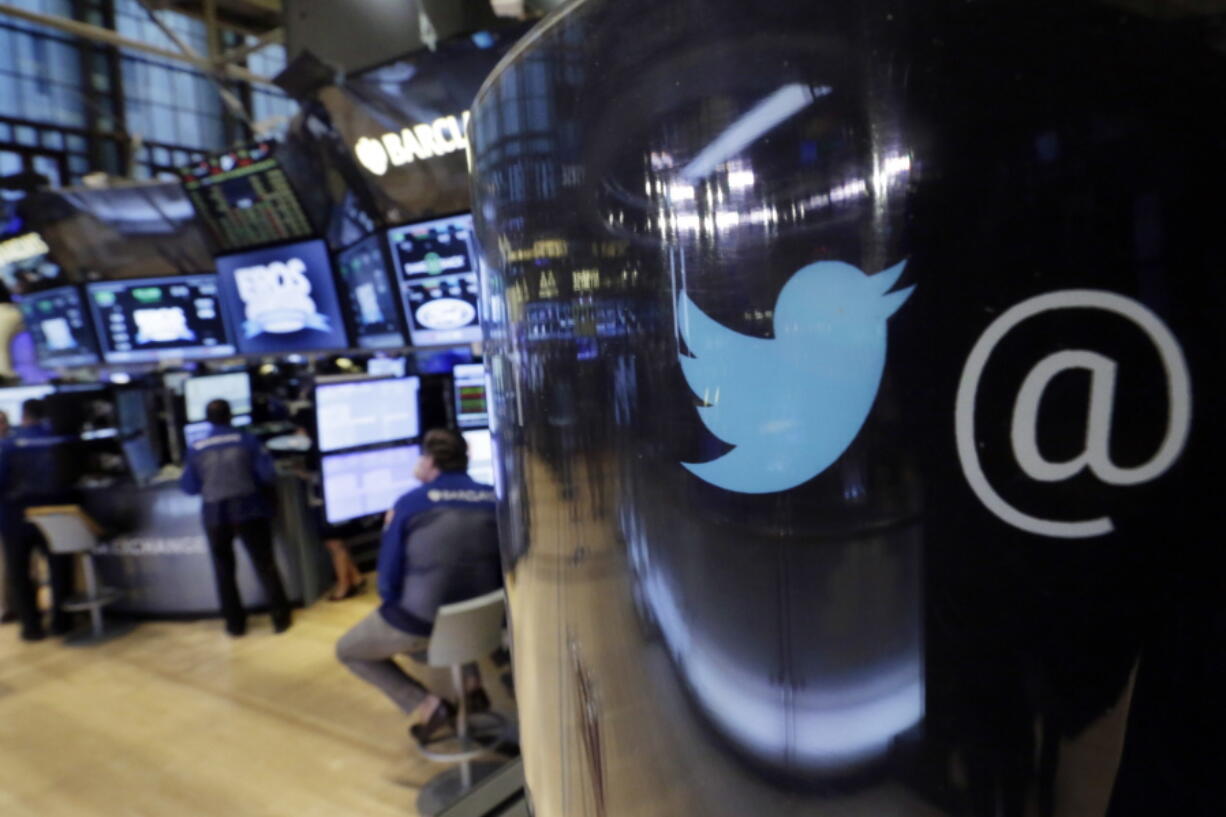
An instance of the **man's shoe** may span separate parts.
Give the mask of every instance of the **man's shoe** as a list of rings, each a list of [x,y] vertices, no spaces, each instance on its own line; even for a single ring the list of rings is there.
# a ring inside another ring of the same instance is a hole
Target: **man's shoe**
[[[439,705],[425,722],[413,725],[409,730],[411,736],[420,746],[424,747],[442,731],[444,727],[452,726],[455,718],[455,710],[449,702],[442,700]]]
[[[466,708],[469,713],[480,713],[488,711],[491,705],[490,701],[484,689],[480,688],[466,692],[465,699]]]
[[[225,629],[228,635],[232,637],[243,637],[246,633],[246,625],[231,625],[227,624]]]
[[[70,617],[65,619],[57,619],[53,621],[50,630],[51,635],[56,636],[64,636],[74,631],[75,625]]]
[[[292,625],[292,615],[287,615],[283,618],[274,618],[273,625],[274,633],[279,634],[283,633],[289,629]]]
[[[7,610],[0,614],[0,624],[6,624],[15,622],[20,618],[15,611]]]
[[[30,642],[36,642],[45,639],[46,635],[45,631],[40,627],[36,629],[28,628],[23,628],[20,636],[23,641]]]

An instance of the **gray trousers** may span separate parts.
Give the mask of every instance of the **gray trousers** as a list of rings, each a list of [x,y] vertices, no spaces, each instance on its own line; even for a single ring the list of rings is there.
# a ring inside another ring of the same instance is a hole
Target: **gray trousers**
[[[411,714],[430,693],[425,686],[408,674],[392,657],[399,655],[417,656],[425,652],[429,643],[429,638],[406,633],[392,626],[375,610],[344,634],[335,646],[338,660],[357,676],[375,686],[406,714]]]

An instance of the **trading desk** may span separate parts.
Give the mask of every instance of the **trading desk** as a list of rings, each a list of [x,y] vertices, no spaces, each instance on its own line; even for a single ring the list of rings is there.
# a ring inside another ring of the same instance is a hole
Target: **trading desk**
[[[184,494],[174,479],[139,487],[130,483],[84,490],[82,505],[107,531],[96,555],[100,583],[121,590],[124,595],[109,610],[153,617],[211,616],[220,614],[210,555],[202,524],[200,498]],[[296,603],[309,604],[323,594],[332,578],[303,481],[291,475],[279,474],[277,485],[278,508],[273,527],[276,556],[289,597]],[[249,610],[266,607],[266,598],[246,556],[238,556],[238,583],[244,603]],[[234,547],[241,552],[244,548],[237,540]]]

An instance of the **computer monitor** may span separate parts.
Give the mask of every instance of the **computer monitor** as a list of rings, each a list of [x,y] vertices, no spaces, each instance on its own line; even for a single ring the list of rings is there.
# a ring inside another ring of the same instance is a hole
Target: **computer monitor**
[[[22,417],[22,407],[25,402],[32,399],[43,399],[55,392],[54,386],[41,386],[23,386],[0,388],[0,410],[5,413],[11,426],[16,426],[20,424]]]
[[[478,312],[479,290],[478,272],[480,264],[471,215],[465,214],[401,226],[387,230],[388,243],[413,347],[469,343],[482,340]]]
[[[367,373],[372,376],[395,377],[405,377],[407,370],[407,359],[403,357],[374,357],[367,361]]]
[[[198,422],[206,419],[206,411],[208,403],[215,399],[224,399],[229,402],[232,414],[236,416],[252,414],[252,396],[251,379],[247,372],[241,371],[190,378],[184,385],[185,408],[186,418],[189,422]]]
[[[115,392],[114,397],[115,422],[121,436],[128,436],[147,431],[151,424],[147,398],[147,393],[142,389],[126,389]]]
[[[416,438],[420,434],[419,401],[420,380],[416,377],[352,381],[319,384],[314,391],[319,450],[326,452]]]
[[[266,140],[254,144],[206,158],[179,170],[180,179],[196,211],[223,252],[282,241],[305,238],[313,234],[313,228],[276,155],[276,144]]]
[[[339,277],[341,302],[353,329],[355,342],[358,347],[372,349],[405,347],[407,342],[398,304],[398,294],[392,283],[385,256],[383,236],[375,234],[336,254],[336,264]]]
[[[0,239],[0,281],[12,296],[32,293],[68,283],[61,268],[50,260],[51,249],[38,232],[25,232],[14,236]]]
[[[185,371],[170,371],[162,373],[162,382],[164,387],[175,394],[182,395],[184,391],[186,381],[192,378],[192,373]]]
[[[486,384],[484,366],[480,364],[462,364],[453,367],[453,376],[456,422],[460,428],[470,428],[485,427],[488,423]]]
[[[489,429],[473,429],[461,432],[468,446],[468,474],[474,480],[482,484],[493,485],[495,481],[492,437]]]
[[[121,441],[121,447],[131,473],[136,482],[143,484],[149,482],[160,470],[157,454],[147,433],[142,432],[135,436]]]
[[[35,345],[38,360],[41,365],[52,367],[67,367],[95,364],[99,362],[98,346],[79,289],[74,286],[66,286],[14,297]]]
[[[223,307],[235,331],[239,351],[246,355],[273,355],[285,353],[345,349],[348,343],[327,247],[323,240],[312,240],[219,257],[216,261]]]
[[[204,274],[161,278],[94,282],[87,285],[87,294],[94,322],[97,328],[103,357],[107,363],[120,364],[180,358],[187,359],[226,357],[237,354],[220,307],[216,275]]]
[[[326,455],[322,459],[321,468],[326,520],[332,525],[365,516],[383,513],[395,503],[398,498],[420,484],[412,474],[420,453],[419,445],[405,445],[357,452]]]

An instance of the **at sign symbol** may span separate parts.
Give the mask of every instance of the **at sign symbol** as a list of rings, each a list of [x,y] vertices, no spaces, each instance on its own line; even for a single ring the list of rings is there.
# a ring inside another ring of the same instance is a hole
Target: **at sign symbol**
[[[1014,405],[1010,437],[1014,455],[1025,474],[1039,482],[1064,481],[1087,469],[1105,484],[1125,486],[1150,482],[1166,472],[1180,456],[1187,441],[1191,420],[1191,385],[1184,354],[1172,333],[1154,313],[1138,302],[1115,293],[1095,290],[1066,290],[1036,296],[1010,308],[989,326],[973,348],[963,370],[956,399],[955,430],[959,460],[969,484],[983,504],[1006,523],[1030,533],[1057,538],[1085,538],[1104,535],[1114,530],[1114,522],[1107,516],[1075,521],[1048,520],[1023,512],[1010,504],[993,488],[984,472],[976,449],[975,410],[981,377],[994,349],[1011,330],[1036,315],[1062,309],[1091,309],[1109,312],[1128,319],[1146,334],[1158,352],[1165,373],[1168,417],[1162,444],[1148,462],[1129,468],[1117,466],[1109,457],[1109,443],[1115,403],[1116,362],[1088,350],[1062,350],[1043,359],[1027,374]],[[1086,439],[1082,454],[1066,462],[1052,463],[1040,454],[1036,439],[1038,408],[1044,391],[1058,373],[1072,369],[1088,371],[1092,380],[1086,420]]]

